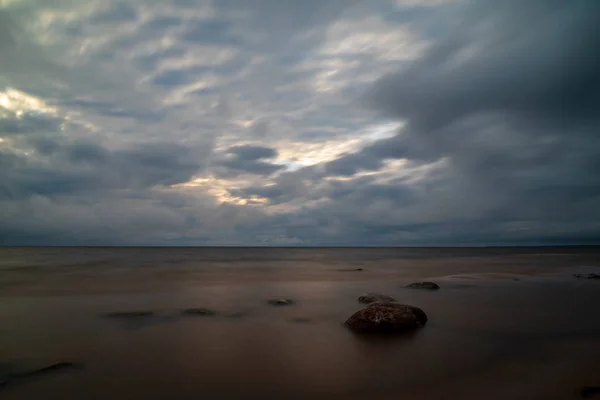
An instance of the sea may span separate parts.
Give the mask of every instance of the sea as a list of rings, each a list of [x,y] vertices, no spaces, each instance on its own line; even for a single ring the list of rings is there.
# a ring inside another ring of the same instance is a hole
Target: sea
[[[600,247],[470,248],[308,248],[88,247],[0,247],[0,400],[43,399],[405,399],[409,400],[450,399],[575,399],[592,394],[600,384],[600,279],[586,279],[587,274],[600,272]],[[354,334],[344,324],[347,318],[365,306],[357,298],[371,291],[394,297],[398,302],[420,307],[429,315],[427,325],[413,332],[399,335]],[[433,291],[408,288],[410,282],[433,281],[441,287]],[[279,299],[293,300],[290,305],[274,306],[268,301]]]

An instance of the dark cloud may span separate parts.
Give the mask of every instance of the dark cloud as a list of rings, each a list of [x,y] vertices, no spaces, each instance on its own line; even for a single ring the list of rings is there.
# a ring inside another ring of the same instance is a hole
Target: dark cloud
[[[232,33],[232,26],[230,22],[221,20],[197,20],[187,26],[182,38],[187,41],[223,45],[234,45],[240,43],[240,38]]]
[[[5,117],[1,117],[2,113],[2,108],[0,105],[0,135],[7,136],[21,134],[25,134],[32,131],[38,132],[41,131],[45,131],[52,132],[58,129],[61,121],[56,118],[50,117],[40,113],[27,113],[19,116],[13,115],[6,115]]]
[[[263,160],[277,157],[277,152],[275,149],[261,146],[243,145],[245,146],[234,146],[228,149],[223,159],[218,164],[221,168],[217,170],[217,175],[224,177],[229,177],[241,174],[246,174],[269,175],[284,168],[284,166],[271,163]]]
[[[108,117],[119,118],[130,118],[135,119],[138,121],[157,122],[164,117],[164,112],[160,110],[137,110],[124,108],[118,103],[108,101],[96,100],[88,98],[76,98],[70,99],[64,98],[59,103],[59,105],[76,109],[94,112],[94,113]]]
[[[272,148],[259,146],[246,145],[242,146],[235,146],[228,149],[226,153],[233,154],[238,159],[251,161],[261,159],[269,158],[273,158],[277,156],[277,151]]]
[[[185,47],[178,47],[174,46],[160,51],[156,51],[146,52],[139,55],[135,57],[134,61],[136,66],[143,71],[155,71],[160,61],[173,57],[178,57],[183,56],[186,52]]]
[[[194,68],[192,69],[184,69],[186,70],[179,69],[167,70],[161,73],[155,77],[152,81],[154,84],[162,86],[175,86],[184,85],[192,81],[195,75],[208,68]]]
[[[487,112],[508,112],[528,118],[580,118],[593,115],[600,101],[600,78],[594,72],[600,64],[600,58],[594,50],[600,43],[597,27],[600,20],[600,5],[594,1],[568,2],[555,2],[535,1],[523,5],[514,1],[501,3],[479,2],[472,12],[471,19],[462,22],[458,28],[446,38],[437,43],[427,55],[402,72],[383,78],[371,91],[370,98],[375,107],[395,117],[409,118],[426,129],[432,129],[468,114]]]
[[[144,24],[142,28],[147,33],[158,36],[164,30],[169,28],[174,27],[180,26],[184,24],[183,18],[172,16],[165,16],[152,19]]]
[[[109,8],[98,12],[92,15],[90,22],[99,24],[106,23],[121,23],[131,21],[136,19],[137,13],[133,6],[125,2],[118,2],[110,5],[109,4]]]
[[[597,161],[600,157],[600,119],[595,111],[600,109],[600,78],[591,71],[600,70],[600,58],[595,50],[600,46],[600,4],[592,2],[517,2],[475,2],[450,34],[436,42],[424,56],[396,73],[381,78],[366,95],[367,103],[387,117],[405,120],[407,124],[396,136],[378,141],[355,153],[346,154],[333,161],[304,169],[313,198],[328,200],[309,212],[320,238],[337,243],[372,242],[455,244],[558,243],[572,235],[586,242],[600,240],[600,212],[592,205],[600,200],[600,169]],[[419,180],[396,181],[392,184],[382,184],[356,177],[348,181],[321,181],[325,177],[350,177],[362,171],[378,171],[391,159],[405,159],[407,168],[428,170]],[[293,202],[298,194],[297,187],[285,187],[284,182],[298,173],[287,173],[273,186],[247,188],[245,194],[268,198],[271,203]],[[303,238],[308,233],[291,230],[287,234]]]
[[[6,52],[11,51],[16,47],[16,41],[14,37],[14,33],[16,29],[15,25],[11,18],[5,13],[0,12],[0,51]]]
[[[359,2],[355,0],[330,0],[326,1],[312,0],[299,1],[289,0],[257,0],[250,3],[242,0],[222,0],[214,4],[220,12],[226,14],[233,12],[242,12],[250,15],[250,22],[254,32],[264,34],[264,40],[256,44],[257,48],[265,49],[267,45],[277,47],[289,44],[290,38],[303,31],[310,30],[318,30],[322,27],[336,18],[345,10]]]
[[[91,141],[77,140],[73,141],[60,136],[38,134],[27,139],[27,143],[31,146],[31,150],[25,154],[5,150],[0,153],[0,161],[3,167],[2,179],[0,182],[1,192],[12,198],[24,198],[36,195],[72,194],[93,191],[104,191],[122,189],[141,189],[157,186],[168,186],[186,182],[205,167],[207,154],[206,150],[169,142],[157,143],[145,143],[128,149],[110,150],[99,144]]]

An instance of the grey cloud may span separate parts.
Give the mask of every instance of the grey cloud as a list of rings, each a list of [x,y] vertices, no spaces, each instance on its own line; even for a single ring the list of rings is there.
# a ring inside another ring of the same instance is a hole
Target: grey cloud
[[[152,80],[154,84],[164,86],[175,86],[184,85],[190,82],[197,73],[207,70],[207,68],[193,68],[184,70],[178,69],[167,70],[161,73]]]
[[[0,8],[0,51],[2,55],[0,59],[0,85],[11,87],[29,88],[36,91],[45,89],[52,85],[49,81],[49,77],[59,80],[62,76],[60,69],[51,61],[40,47],[31,40],[23,27],[24,19]]]
[[[20,155],[5,150],[0,155],[3,166],[3,178],[0,182],[2,192],[9,193],[11,197],[26,197],[37,195],[72,194],[89,191],[103,191],[117,189],[142,189],[155,186],[168,186],[185,182],[204,168],[207,156],[206,151],[174,143],[149,143],[140,145],[130,149],[116,150],[109,150],[99,144],[89,141],[73,141],[50,136],[38,136],[27,140],[37,152],[35,156]]]
[[[599,90],[600,80],[594,72],[600,63],[600,58],[594,50],[600,43],[599,36],[594,33],[600,19],[599,5],[592,1],[551,3],[536,1],[523,5],[512,0],[501,4],[482,2],[475,7],[474,16],[446,39],[441,41],[424,57],[406,70],[383,79],[373,88],[370,96],[375,107],[396,116],[415,119],[429,127],[436,127],[466,113],[493,111],[505,111],[533,117],[578,117],[596,110],[600,99]],[[422,122],[430,116],[435,119]]]
[[[309,179],[309,194],[302,194],[304,199],[319,198],[328,201],[302,212],[312,219],[313,234],[323,240],[338,243],[374,242],[450,244],[552,243],[580,241],[588,243],[600,240],[600,212],[592,205],[600,200],[600,172],[597,161],[600,157],[600,120],[594,111],[600,108],[599,77],[591,72],[600,68],[600,59],[594,49],[600,46],[600,36],[593,34],[600,24],[600,8],[596,2],[556,3],[537,2],[474,2],[464,20],[456,21],[454,32],[434,44],[424,56],[396,73],[380,79],[366,95],[367,104],[386,116],[405,120],[407,124],[396,136],[378,141],[355,153],[346,154],[333,161],[304,169],[302,173]],[[345,183],[321,180],[328,176],[351,177],[360,171],[378,171],[388,159],[406,159],[408,168],[425,168],[426,173],[418,180],[380,184],[364,178],[354,178]],[[299,194],[295,187],[284,187],[284,181],[298,173],[286,173],[279,177],[276,186],[246,188],[245,194],[269,198],[272,203],[293,202]],[[306,239],[307,227],[299,231],[288,229],[287,234]]]
[[[147,189],[134,192],[105,192],[100,196],[73,196],[66,194],[51,197],[36,195],[18,202],[0,198],[0,207],[3,211],[0,227],[0,245],[44,245],[49,243],[67,245],[121,245],[125,243],[137,245],[160,244],[164,245],[204,243],[224,236],[227,231],[235,230],[236,225],[254,223],[261,215],[256,210],[243,208],[231,205],[215,205],[209,197],[196,193],[182,193],[170,190]]]
[[[530,24],[528,19],[516,17],[521,9],[517,3],[500,6],[489,2],[486,9],[478,3],[475,14],[480,21],[464,21],[455,33],[435,45],[427,55],[405,70],[381,79],[368,94],[368,99],[374,107],[394,117],[407,119],[409,126],[393,138],[384,140],[367,147],[358,153],[345,156],[327,165],[332,174],[348,175],[363,169],[376,171],[383,159],[404,158],[416,162],[430,162],[443,157],[452,157],[454,162],[476,167],[473,163],[495,163],[498,168],[517,168],[550,163],[577,143],[573,135],[582,135],[582,128],[596,126],[599,120],[590,112],[600,106],[597,88],[600,80],[590,72],[600,67],[600,59],[593,50],[600,42],[591,32],[600,20],[594,2],[562,3],[560,8],[543,7],[544,2],[523,6],[526,16],[536,14],[538,23]],[[489,25],[496,29],[482,35],[480,31]],[[474,47],[472,55],[463,54]],[[598,145],[591,139],[592,149]],[[473,174],[477,168],[468,168]]]
[[[265,41],[259,44],[258,47],[271,46],[282,46],[292,37],[303,30],[316,29],[336,18],[344,10],[353,6],[358,1],[352,0],[330,0],[326,1],[308,0],[300,2],[292,0],[258,0],[251,2],[239,0],[224,0],[214,3],[219,11],[227,14],[232,11],[242,11],[248,13],[251,17],[250,23],[254,31],[265,34]]]
[[[53,132],[57,130],[61,121],[59,119],[38,113],[28,113],[18,116],[9,114],[2,118],[2,108],[0,105],[0,135],[8,135],[25,134],[32,131],[40,132],[41,131]]]
[[[133,118],[139,121],[156,122],[164,118],[164,112],[161,110],[155,110],[151,111],[147,110],[139,110],[123,108],[119,103],[91,99],[89,98],[75,98],[71,99],[65,98],[58,102],[59,105],[76,109],[81,109],[108,117],[119,118]]]
[[[268,136],[270,132],[270,126],[269,121],[265,118],[263,118],[253,123],[251,130],[251,135],[256,138],[264,138]]]
[[[324,174],[328,176],[351,176],[362,170],[378,170],[382,165],[382,160],[374,157],[368,157],[361,153],[356,154],[350,154],[344,155],[337,159],[329,162],[323,166]]]
[[[316,179],[314,172],[309,167],[298,171],[282,173],[274,179],[274,183],[268,186],[249,186],[244,188],[230,191],[234,196],[247,197],[260,197],[268,199],[270,204],[280,204],[292,202],[296,200],[305,201],[321,197],[321,195],[314,190],[309,190],[309,184]]]
[[[233,146],[226,151],[226,155],[224,159],[220,161],[218,165],[226,169],[217,170],[218,175],[224,177],[245,173],[250,174],[265,175],[269,175],[283,168],[283,166],[274,164],[263,160],[273,158],[277,156],[276,150],[271,148],[258,146],[246,145],[242,146]]]
[[[80,162],[95,164],[104,164],[110,157],[110,152],[102,147],[90,142],[75,142],[69,146],[69,147],[66,151],[66,155],[69,160],[70,161],[75,163]]]
[[[204,165],[203,155],[201,151],[197,151],[187,146],[174,143],[159,143],[155,144],[146,144],[135,149],[118,152],[115,155],[122,174],[128,181],[128,186],[142,185],[142,187],[157,185],[172,185],[185,182],[191,178],[194,174],[199,172]]]
[[[16,29],[14,22],[9,18],[7,14],[0,12],[0,51],[7,52],[12,50],[16,45],[16,41],[13,36]]]
[[[246,198],[250,198],[256,196],[268,199],[272,201],[277,199],[286,194],[283,188],[277,185],[270,185],[272,186],[260,187],[250,187],[242,189],[232,190],[230,192],[232,195]]]
[[[133,6],[125,2],[119,2],[112,4],[109,3],[109,8],[98,12],[92,15],[89,22],[96,23],[121,23],[129,21],[135,20],[137,16],[137,12]]]
[[[261,161],[247,161],[235,159],[224,161],[220,164],[230,170],[237,171],[233,173],[230,171],[218,173],[219,176],[224,177],[230,177],[238,174],[239,173],[244,173],[262,175],[270,175],[285,167],[283,166]]]
[[[183,24],[182,18],[173,16],[165,16],[161,17],[155,18],[145,23],[142,28],[145,31],[153,35],[157,34],[156,33],[169,28],[179,26]]]
[[[48,100],[71,120],[34,112],[16,114],[0,108],[0,172],[0,244],[216,244],[223,243],[256,244],[282,239],[309,244],[514,244],[593,243],[600,239],[600,138],[598,58],[600,14],[597,1],[476,1],[456,6],[395,8],[392,1],[219,0],[211,3],[216,14],[197,16],[199,1],[175,0],[154,6],[135,1],[102,3],[103,8],[89,16],[73,1],[73,21],[52,20],[49,33],[63,42],[38,48],[20,26],[43,26],[26,15],[0,13],[0,82]],[[378,17],[432,43],[424,55],[415,61],[380,60],[363,48],[334,56],[318,54],[337,18]],[[298,145],[362,135],[362,129],[392,120],[407,122],[397,134],[332,160],[291,172],[273,161],[288,141]],[[193,178],[236,178],[232,196],[248,199],[252,207],[218,203],[204,185],[172,188]],[[195,52],[205,45],[234,49],[235,55],[219,65],[196,67]],[[317,92],[314,83],[323,75],[343,85],[339,91]],[[210,77],[210,87],[182,95],[181,86]],[[394,68],[398,71],[380,78],[372,87],[364,77]],[[353,98],[367,86],[364,109],[354,108]],[[401,159],[407,161],[390,173],[386,162]],[[262,146],[235,145],[236,141],[259,140]],[[230,148],[213,154],[213,141]],[[335,69],[347,61],[358,61],[357,67]],[[175,59],[185,57],[192,63],[179,67]],[[113,29],[118,22],[132,29]],[[254,120],[252,127],[237,122]],[[55,56],[57,64],[44,61]]]
[[[232,33],[232,26],[230,22],[222,20],[196,20],[186,26],[186,30],[182,36],[183,39],[188,41],[195,42],[217,44],[232,45],[241,44],[241,39]]]
[[[254,160],[268,158],[272,158],[277,156],[277,151],[272,148],[259,146],[246,145],[242,146],[235,146],[228,149],[226,153],[234,154],[236,158],[243,160]]]
[[[139,55],[134,58],[135,65],[143,71],[155,71],[160,61],[173,57],[178,57],[184,55],[186,51],[184,47],[173,46],[163,50],[157,51],[146,52]]]

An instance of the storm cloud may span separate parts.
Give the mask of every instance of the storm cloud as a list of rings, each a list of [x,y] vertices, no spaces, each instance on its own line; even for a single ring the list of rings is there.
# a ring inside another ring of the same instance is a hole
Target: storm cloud
[[[394,0],[344,1],[231,1],[173,0],[151,5],[141,1],[64,1],[42,6],[28,1],[10,1],[0,9],[0,51],[11,56],[0,61],[0,244],[387,245],[473,245],[588,244],[600,242],[600,71],[600,4],[596,1],[459,1]]]

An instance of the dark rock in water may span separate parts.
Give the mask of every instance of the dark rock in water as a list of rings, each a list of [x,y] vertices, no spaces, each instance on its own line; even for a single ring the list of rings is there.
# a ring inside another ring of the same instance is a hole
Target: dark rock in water
[[[68,370],[81,369],[84,365],[71,362],[58,362],[41,368],[29,370],[12,372],[0,376],[0,388],[20,382],[25,379],[49,375],[50,374],[60,372],[65,372]]]
[[[395,302],[397,301],[393,298],[389,296],[377,293],[368,293],[359,297],[358,300],[359,302],[369,304],[369,303],[378,302]]]
[[[587,274],[574,274],[574,277],[580,279],[592,279],[596,280],[600,279],[600,274],[593,273],[589,273]]]
[[[589,386],[591,387],[586,387],[582,388],[581,393],[581,397],[588,398],[594,397],[598,395],[600,395],[600,386]]]
[[[419,289],[436,290],[440,288],[441,287],[437,284],[433,282],[416,282],[406,286],[409,288]]]
[[[130,311],[126,312],[118,312],[106,313],[102,315],[105,317],[110,318],[125,319],[145,317],[150,317],[155,315],[156,314],[152,311]]]
[[[363,271],[363,268],[356,268],[355,271]]]
[[[70,362],[60,362],[58,363],[52,364],[48,366],[19,374],[22,376],[27,376],[42,375],[55,372],[71,369],[79,369],[84,366],[81,364]]]
[[[216,312],[212,310],[204,308],[191,308],[182,311],[182,315],[187,316],[216,316]]]
[[[295,303],[293,300],[289,299],[270,299],[272,300],[268,300],[268,304],[275,306],[282,306],[291,305]]]
[[[292,318],[294,319],[290,319],[289,322],[300,323],[310,323],[311,321],[310,319],[306,318]]]
[[[374,302],[351,316],[345,323],[351,330],[360,333],[397,333],[411,331],[425,325],[427,321],[427,316],[423,310],[417,307],[390,302]]]

